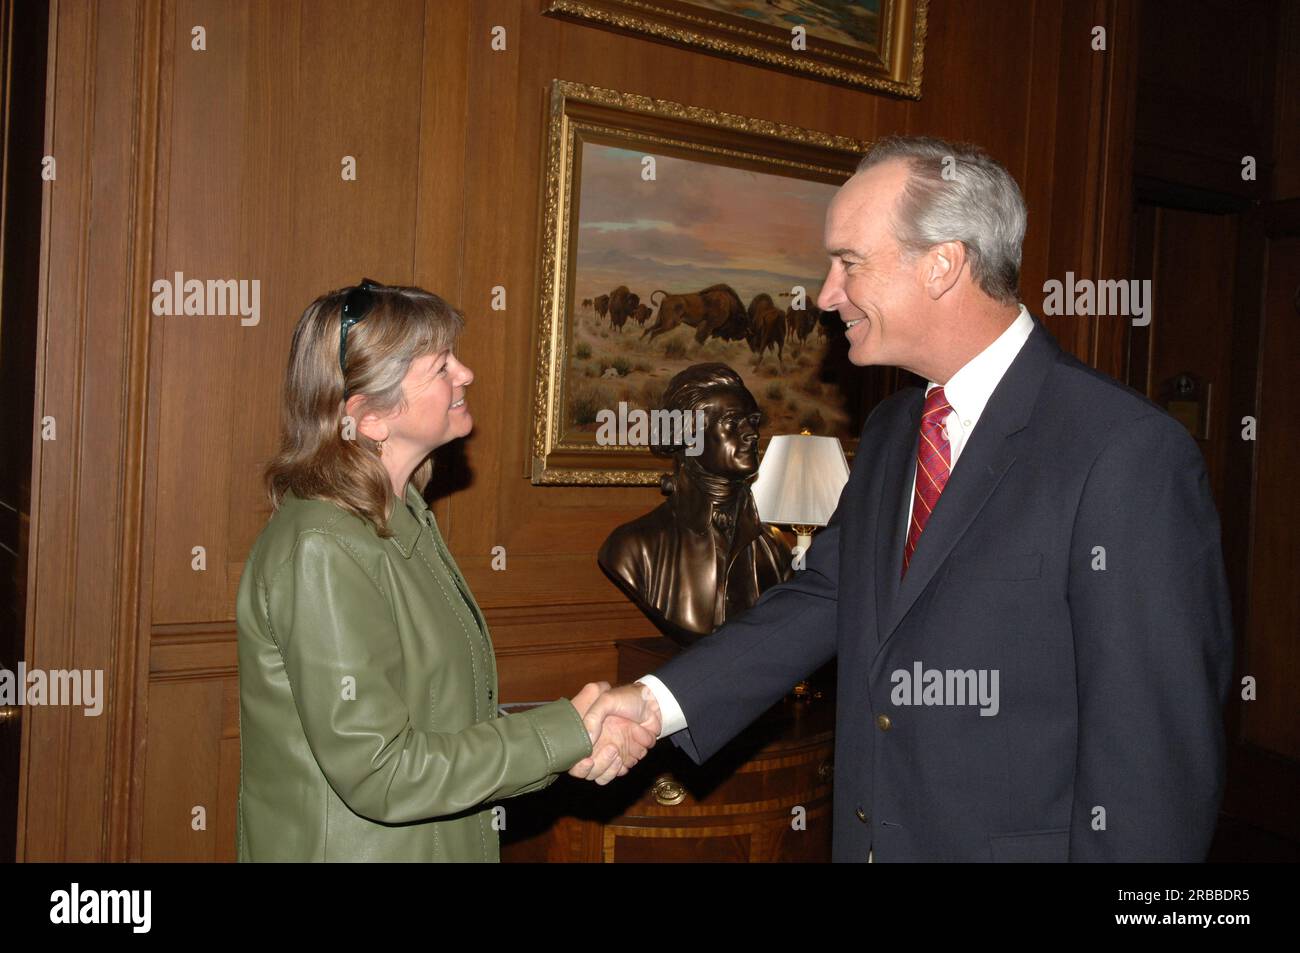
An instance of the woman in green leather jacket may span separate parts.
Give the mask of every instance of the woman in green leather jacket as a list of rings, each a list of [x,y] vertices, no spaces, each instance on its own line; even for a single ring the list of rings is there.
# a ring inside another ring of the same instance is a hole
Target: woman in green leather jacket
[[[302,314],[294,333],[284,388],[281,447],[265,474],[274,513],[248,555],[237,596],[241,739],[238,860],[324,860],[499,861],[498,836],[507,812],[502,800],[544,788],[563,770],[604,783],[628,770],[655,740],[646,726],[606,721],[598,754],[581,717],[607,683],[589,683],[571,701],[564,698],[516,714],[500,715],[495,659],[486,623],[421,494],[431,475],[433,449],[469,433],[473,424],[464,393],[474,376],[452,351],[464,319],[438,296],[416,288],[387,287],[368,281],[321,296]]]

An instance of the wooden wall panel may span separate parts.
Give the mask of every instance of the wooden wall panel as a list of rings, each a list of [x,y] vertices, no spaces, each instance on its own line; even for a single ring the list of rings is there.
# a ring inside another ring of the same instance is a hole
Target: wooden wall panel
[[[533,0],[287,0],[275,3],[215,0],[57,0],[51,146],[69,159],[50,205],[50,230],[42,245],[44,361],[37,414],[67,407],[83,460],[46,447],[33,467],[40,489],[40,589],[28,613],[34,659],[98,659],[113,671],[121,701],[108,728],[86,730],[55,710],[33,719],[26,745],[25,857],[221,859],[233,856],[233,809],[238,780],[234,597],[246,553],[268,516],[259,471],[276,446],[279,396],[291,329],[313,296],[361,278],[419,284],[445,296],[468,314],[461,354],[477,375],[469,394],[476,432],[437,457],[435,512],[491,623],[506,701],[551,699],[614,672],[614,639],[652,634],[649,625],[599,572],[593,554],[608,531],[660,501],[652,488],[534,487],[527,481],[543,142],[549,82],[557,77],[867,139],[898,131],[966,138],[985,146],[1017,175],[1031,206],[1023,297],[1036,311],[1043,279],[1103,263],[1122,239],[1102,221],[1117,200],[1131,68],[1088,51],[1086,29],[1100,17],[1118,17],[1116,0],[1098,0],[1081,11],[1061,0],[988,5],[977,17],[955,0],[932,0],[922,101],[900,101],[540,16]],[[261,323],[244,328],[236,317],[150,316],[150,282],[180,271],[187,277],[259,279]],[[1054,323],[1066,346],[1105,364],[1123,351],[1082,322]],[[104,782],[70,784],[72,759]],[[207,830],[188,828],[193,805],[208,805]],[[342,156],[357,157],[358,181],[340,179]],[[206,546],[207,571],[191,570],[192,546]],[[494,286],[507,288],[506,311],[487,307]],[[493,546],[507,547],[506,571],[490,568]],[[206,28],[206,51],[190,49],[193,26]],[[505,51],[489,46],[495,26],[506,29]]]
[[[138,322],[145,279],[138,251],[149,235],[148,219],[139,212],[151,193],[151,167],[137,149],[151,146],[152,67],[157,62],[156,3],[123,1],[109,4],[51,2],[45,154],[56,157],[57,178],[46,186],[42,229],[32,473],[32,517],[25,655],[29,668],[101,670],[108,697],[103,714],[89,718],[73,707],[32,707],[24,712],[17,857],[23,860],[93,860],[106,856],[127,812],[136,701],[141,687],[133,634],[142,584],[137,550],[141,540],[145,386],[140,370],[145,360],[147,322]],[[48,414],[57,420],[57,440],[41,440],[39,421]]]
[[[262,318],[248,327],[235,317],[170,316],[159,320],[157,345],[161,347],[157,508],[153,621],[162,624],[198,619],[230,618],[244,555],[268,516],[259,469],[277,444],[278,406],[289,339],[298,314],[318,293],[358,281],[364,273],[393,284],[412,282],[416,247],[414,205],[420,171],[420,95],[422,47],[409,41],[425,28],[420,4],[318,2],[307,5],[207,1],[181,3],[170,23],[174,55],[164,74],[170,84],[168,175],[158,191],[166,212],[153,271],[160,276],[259,280]],[[359,21],[365,24],[364,50],[383,51],[383,69],[368,68],[363,59],[346,69]],[[191,548],[206,546],[209,572],[191,570]],[[348,154],[357,158],[358,180],[343,181],[340,161]],[[189,48],[193,24],[207,29],[207,51]],[[446,176],[429,163],[424,174]]]
[[[1281,153],[1271,148],[1275,91],[1283,104],[1295,98],[1280,87],[1274,88],[1276,37],[1294,44],[1297,15],[1293,0],[1260,0],[1245,4],[1224,0],[1144,0],[1138,7],[1142,32],[1153,38],[1145,45],[1139,85],[1136,173],[1144,177],[1196,186],[1248,198],[1263,197]],[[1252,181],[1242,180],[1242,158],[1248,154],[1258,159],[1258,177]],[[1178,30],[1170,26],[1183,20],[1213,25],[1210,29]]]
[[[1224,470],[1226,455],[1240,446],[1240,421],[1232,416],[1230,406],[1233,297],[1237,222],[1236,216],[1142,206],[1141,212],[1155,216],[1151,268],[1155,312],[1149,330],[1149,364],[1145,392],[1156,401],[1167,399],[1166,385],[1178,374],[1189,373],[1211,386],[1209,439],[1197,441],[1205,455],[1211,486],[1221,513],[1225,511]]]
[[[1294,688],[1300,679],[1294,636],[1300,616],[1300,589],[1295,584],[1295,568],[1300,552],[1295,526],[1294,474],[1300,463],[1300,416],[1295,399],[1296,356],[1300,353],[1300,332],[1296,331],[1300,307],[1300,242],[1295,224],[1300,216],[1292,200],[1290,235],[1270,241],[1260,334],[1258,400],[1261,436],[1256,445],[1255,515],[1248,628],[1239,635],[1246,644],[1243,672],[1259,681],[1258,699],[1242,707],[1242,740],[1295,763],[1300,762],[1300,722],[1297,718]]]
[[[1294,93],[1300,86],[1300,4],[1292,3],[1279,4],[1274,35],[1277,39],[1277,66],[1274,87],[1273,146],[1272,150],[1273,168],[1271,198],[1275,200],[1300,197],[1300,97]]]
[[[1295,859],[1300,830],[1293,806],[1300,791],[1300,763],[1292,699],[1296,694],[1294,548],[1295,509],[1290,491],[1296,417],[1283,393],[1293,390],[1296,339],[1286,336],[1295,310],[1286,299],[1295,286],[1294,253],[1297,232],[1297,175],[1297,65],[1300,59],[1300,8],[1291,0],[1266,0],[1245,6],[1217,0],[1148,0],[1140,5],[1142,44],[1134,166],[1139,197],[1134,277],[1153,277],[1156,316],[1149,328],[1133,331],[1130,381],[1159,400],[1170,376],[1185,369],[1212,383],[1210,440],[1201,441],[1221,518],[1226,571],[1233,598],[1235,679],[1251,676],[1260,681],[1257,699],[1231,691],[1226,708],[1228,772],[1220,823],[1210,861]],[[1257,162],[1255,179],[1242,179],[1242,159],[1251,155]],[[1246,416],[1260,422],[1257,439],[1242,439]],[[1204,25],[1198,29],[1169,29],[1173,20]]]
[[[239,780],[238,725],[239,709],[238,680],[182,677],[155,680],[151,688],[151,707],[156,713],[150,722],[148,744],[150,756],[144,784],[142,857],[157,861],[234,860],[237,831],[237,796]]]

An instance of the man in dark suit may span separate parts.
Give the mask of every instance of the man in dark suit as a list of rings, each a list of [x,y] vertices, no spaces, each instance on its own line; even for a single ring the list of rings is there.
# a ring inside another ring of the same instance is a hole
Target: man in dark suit
[[[940,140],[893,138],[877,143],[829,206],[825,234],[831,265],[817,304],[841,316],[854,364],[894,364],[929,380],[927,388],[906,388],[875,407],[865,424],[851,474],[830,524],[816,537],[803,572],[764,593],[751,609],[636,684],[612,689],[595,702],[585,718],[596,747],[571,773],[605,782],[624,769],[613,719],[609,736],[597,735],[607,714],[642,722],[701,763],[784,695],[798,679],[839,657],[832,858],[836,861],[1203,860],[1211,840],[1223,785],[1224,737],[1221,716],[1231,674],[1231,621],[1217,519],[1201,454],[1186,430],[1146,398],[1076,360],[1016,301],[1025,205],[1007,170],[974,148]]]

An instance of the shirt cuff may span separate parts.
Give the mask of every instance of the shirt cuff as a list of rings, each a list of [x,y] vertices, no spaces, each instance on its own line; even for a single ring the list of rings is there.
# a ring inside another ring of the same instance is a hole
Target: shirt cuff
[[[687,723],[682,709],[664,683],[653,675],[645,675],[635,681],[650,689],[660,709],[661,717],[661,728],[657,740],[687,728]]]

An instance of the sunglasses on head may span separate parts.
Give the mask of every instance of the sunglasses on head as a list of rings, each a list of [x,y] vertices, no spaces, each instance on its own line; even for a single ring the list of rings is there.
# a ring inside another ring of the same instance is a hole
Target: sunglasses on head
[[[363,320],[372,309],[374,304],[374,295],[372,291],[384,286],[367,278],[363,278],[361,282],[350,290],[344,300],[341,312],[341,322],[339,360],[341,371],[346,372],[346,341],[349,328]]]

